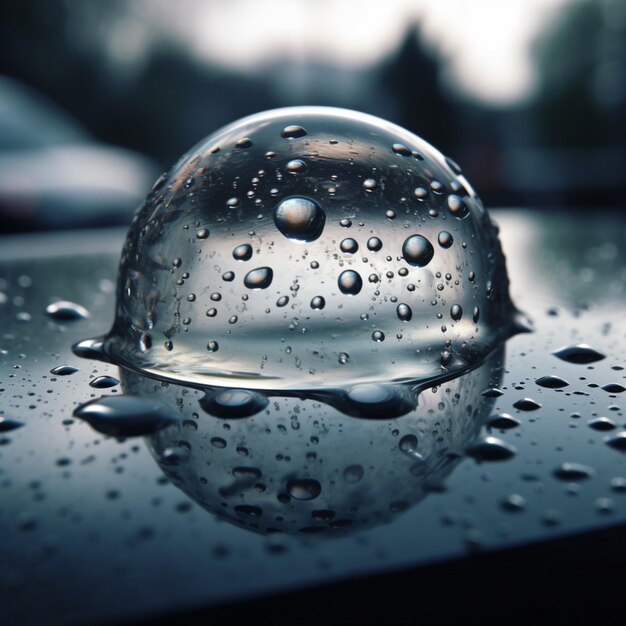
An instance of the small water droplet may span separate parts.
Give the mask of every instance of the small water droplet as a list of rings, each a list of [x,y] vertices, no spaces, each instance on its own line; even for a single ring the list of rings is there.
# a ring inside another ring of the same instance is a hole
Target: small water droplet
[[[324,227],[326,216],[321,207],[313,200],[301,197],[292,197],[284,200],[277,206],[274,212],[274,222],[279,231],[286,237],[293,241],[300,242],[311,242],[320,236]]]
[[[430,242],[426,238],[421,235],[416,234],[407,238],[403,244],[402,251],[403,258],[411,265],[419,267],[425,267],[432,259],[434,254],[434,250]]]
[[[475,442],[466,449],[467,454],[479,461],[499,461],[506,460],[514,456],[516,452],[514,447],[500,439],[495,437],[488,436]]]
[[[253,252],[252,245],[245,243],[247,244],[241,244],[235,247],[232,252],[233,258],[239,261],[248,261],[252,256]]]
[[[64,376],[71,375],[79,371],[79,368],[73,366],[67,365],[60,365],[50,370],[51,374],[59,376]]]
[[[355,239],[351,238],[346,238],[341,241],[340,246],[341,251],[345,253],[353,254],[357,252],[359,247]]]
[[[553,352],[553,355],[560,359],[571,363],[580,364],[589,364],[604,359],[605,355],[597,351],[586,344],[578,344],[562,348]]]
[[[290,479],[287,484],[287,491],[292,498],[302,501],[309,501],[318,497],[322,490],[319,482],[313,479]]]
[[[453,245],[453,241],[454,241],[453,237],[449,232],[445,231],[441,231],[438,235],[438,242],[441,247],[445,249],[449,248]]]
[[[569,462],[564,462],[554,470],[554,476],[560,480],[569,481],[575,481],[587,479],[593,476],[596,472],[590,467],[582,464]]]
[[[119,379],[112,376],[105,375],[99,376],[91,380],[88,384],[92,387],[101,389],[114,387],[120,383]]]
[[[47,306],[45,311],[48,316],[56,320],[67,321],[72,321],[89,318],[90,315],[87,309],[78,304],[68,301],[57,301]]]
[[[311,308],[315,310],[320,310],[324,309],[326,302],[325,304],[325,299],[321,296],[316,296],[311,300],[310,304]]]
[[[519,426],[521,422],[507,413],[500,413],[490,417],[487,422],[487,426],[491,428],[503,430],[511,429]]]
[[[402,321],[407,322],[412,319],[412,310],[408,304],[404,303],[397,304],[396,310],[398,319]]]
[[[514,402],[513,406],[519,410],[526,411],[534,411],[541,408],[541,404],[530,398],[524,398]]]
[[[130,395],[120,395],[116,396],[105,396],[82,404],[75,409],[73,415],[85,421],[97,431],[110,436],[119,437],[140,436],[149,435],[178,421],[175,412],[167,405],[155,399]]]
[[[296,125],[290,125],[283,128],[280,135],[284,138],[288,138],[290,139],[303,137],[307,134],[306,130],[302,126]]]
[[[250,289],[265,289],[271,285],[273,278],[273,270],[269,267],[262,267],[249,271],[244,278],[244,285]]]
[[[240,418],[249,417],[258,413],[267,407],[269,400],[265,395],[255,391],[243,389],[221,389],[219,390],[206,392],[204,396],[200,401],[200,405],[207,413],[223,418]]]
[[[569,382],[558,376],[554,375],[546,375],[548,376],[543,376],[535,380],[536,384],[542,387],[549,388],[561,388],[569,386]]]
[[[362,280],[359,274],[353,270],[345,270],[338,276],[338,286],[341,292],[344,294],[353,296],[359,293],[362,288]]]

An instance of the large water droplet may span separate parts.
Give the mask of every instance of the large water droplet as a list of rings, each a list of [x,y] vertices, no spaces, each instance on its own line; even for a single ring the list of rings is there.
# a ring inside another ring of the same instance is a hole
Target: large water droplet
[[[248,417],[256,414],[265,409],[269,402],[268,398],[264,395],[254,391],[242,389],[221,389],[211,392],[207,392],[200,402],[201,407],[209,414],[224,418],[239,418]]]
[[[479,461],[501,461],[506,460],[514,456],[516,452],[514,447],[500,439],[492,436],[488,436],[474,443],[466,449],[467,454]]]
[[[321,492],[321,486],[318,481],[311,479],[290,479],[287,484],[287,490],[290,496],[296,500],[307,501],[313,500],[319,496]]]

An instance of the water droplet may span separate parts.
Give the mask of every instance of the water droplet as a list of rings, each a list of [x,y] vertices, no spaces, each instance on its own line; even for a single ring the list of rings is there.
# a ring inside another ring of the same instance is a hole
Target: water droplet
[[[251,140],[249,138],[245,137],[236,141],[235,146],[236,148],[241,149],[245,149],[250,147],[253,145]]]
[[[79,371],[79,368],[73,366],[67,365],[60,365],[50,370],[50,373],[57,376],[64,376],[71,375]]]
[[[554,476],[560,480],[569,481],[575,481],[587,479],[593,476],[596,472],[591,467],[578,463],[564,462],[554,470]]]
[[[311,301],[310,305],[312,309],[317,310],[322,310],[325,306],[325,299],[321,296],[315,296]]]
[[[541,408],[541,404],[530,398],[524,398],[514,402],[513,406],[519,410],[526,411],[534,411]]]
[[[196,233],[196,238],[202,240],[207,239],[209,236],[209,230],[205,228],[201,228],[203,229],[199,229]]]
[[[396,312],[397,316],[401,321],[406,322],[410,321],[412,317],[412,311],[409,305],[405,303],[401,303],[397,305]]]
[[[249,417],[258,413],[265,409],[269,403],[268,397],[256,391],[241,389],[221,389],[211,392],[207,392],[200,402],[201,407],[208,413],[215,416],[228,419]]]
[[[105,375],[99,376],[91,380],[88,384],[92,387],[101,389],[114,387],[120,383],[119,379],[112,376]]]
[[[0,415],[0,433],[9,432],[15,430],[24,426],[23,422]]]
[[[289,125],[284,127],[280,134],[284,138],[299,138],[305,136],[307,133],[305,129],[301,126],[297,125]]]
[[[621,452],[626,452],[626,431],[622,430],[614,435],[606,438],[605,443],[612,448]]]
[[[604,359],[606,356],[585,344],[578,344],[565,347],[555,351],[553,354],[560,359],[571,363],[580,364],[589,364]]]
[[[508,512],[520,512],[524,510],[526,506],[526,501],[521,495],[517,494],[511,494],[502,501],[501,505],[503,509]]]
[[[506,430],[514,428],[519,426],[521,422],[507,413],[500,413],[490,417],[487,422],[487,426],[495,429]]]
[[[317,498],[320,494],[322,489],[320,484],[318,481],[311,479],[290,479],[287,484],[287,491],[292,498],[302,501],[309,501]]]
[[[499,461],[506,460],[514,456],[516,452],[515,448],[499,438],[489,436],[477,441],[466,449],[467,454],[479,461]]]
[[[57,301],[47,306],[45,311],[48,316],[56,320],[65,321],[74,321],[88,318],[90,315],[87,309],[78,304],[67,301]]]
[[[393,152],[399,155],[404,156],[411,156],[411,150],[410,150],[404,145],[400,143],[393,143],[392,148]]]
[[[283,200],[276,208],[274,214],[274,221],[277,228],[285,237],[298,242],[311,242],[320,237],[324,227],[326,216],[321,207],[313,200],[301,197],[293,197]]]
[[[536,384],[542,387],[549,388],[562,388],[570,385],[566,380],[555,375],[546,375],[548,376],[543,376],[535,380]]]
[[[351,465],[345,468],[343,473],[343,477],[346,482],[351,484],[355,484],[361,481],[364,475],[364,468],[358,464],[354,464],[356,465]]]
[[[461,306],[457,304],[453,304],[451,307],[450,312],[451,317],[454,321],[458,321],[462,318],[463,312],[462,308]]]
[[[418,440],[416,436],[412,434],[403,436],[399,443],[399,447],[401,451],[406,452],[413,452],[417,449],[418,445]]]
[[[605,385],[604,384],[601,388],[605,391],[609,393],[614,394],[623,393],[626,389],[626,388],[619,384],[615,383],[610,383]]]
[[[385,339],[385,335],[382,331],[378,330],[374,330],[372,334],[372,339],[376,342],[383,342]]]
[[[403,258],[411,265],[419,267],[425,267],[432,259],[434,254],[434,250],[430,242],[424,236],[416,234],[407,238],[403,244],[402,251]]]
[[[456,195],[452,194],[448,196],[448,207],[452,215],[459,219],[464,219],[469,216],[469,210],[464,200],[460,197]]]
[[[142,436],[154,433],[178,421],[175,413],[172,408],[156,399],[130,395],[119,395],[115,396],[105,396],[82,404],[74,410],[73,415],[85,421],[97,431],[110,436],[119,437]]]
[[[249,271],[244,278],[244,285],[250,289],[265,289],[271,285],[273,277],[273,270],[269,267],[262,267]]]
[[[343,294],[350,295],[356,295],[362,290],[362,280],[359,274],[353,270],[345,270],[338,276],[338,287]]]
[[[248,261],[252,257],[253,251],[251,244],[242,244],[234,247],[232,254],[233,258],[239,261]]]
[[[346,238],[341,241],[340,246],[341,251],[345,253],[353,254],[357,252],[359,247],[357,241],[352,238]]]
[[[207,344],[207,350],[210,352],[214,352],[218,351],[219,347],[219,346],[218,342],[214,340],[210,340]]]
[[[377,188],[378,186],[377,181],[371,178],[369,178],[364,180],[363,185],[363,186],[366,191],[371,192]]]
[[[381,240],[377,237],[372,237],[368,239],[367,244],[368,249],[372,251],[378,251],[382,248],[383,244]]]
[[[612,430],[616,428],[616,424],[610,419],[606,417],[597,417],[588,421],[588,426],[594,430],[603,431],[608,431]]]
[[[449,232],[445,231],[441,231],[438,235],[438,242],[441,247],[445,249],[449,248],[453,245],[453,241],[454,241],[453,237]]]
[[[303,160],[299,159],[293,159],[287,163],[286,167],[287,171],[293,174],[298,174],[303,173],[306,169],[306,164]]]

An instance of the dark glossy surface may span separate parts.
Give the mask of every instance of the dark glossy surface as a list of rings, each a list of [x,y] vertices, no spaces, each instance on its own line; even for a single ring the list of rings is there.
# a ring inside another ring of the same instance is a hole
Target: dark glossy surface
[[[216,519],[166,479],[141,438],[119,441],[105,437],[71,416],[77,405],[99,396],[123,393],[116,387],[96,390],[88,385],[95,376],[119,376],[116,367],[75,357],[70,350],[72,342],[107,332],[113,316],[115,279],[123,231],[4,239],[0,244],[0,337],[0,416],[24,423],[23,427],[0,433],[0,585],[4,615],[11,623],[89,623],[132,619],[326,583],[459,557],[472,560],[476,550],[490,551],[626,522],[626,456],[605,442],[624,430],[623,393],[610,392],[624,383],[625,330],[624,325],[624,225],[615,217],[596,213],[520,212],[492,212],[499,225],[510,277],[512,299],[535,321],[535,333],[515,336],[506,346],[505,370],[497,385],[504,394],[487,399],[492,407],[480,420],[506,412],[521,423],[509,429],[476,425],[484,442],[496,438],[515,451],[511,457],[488,461],[484,455],[453,459],[448,477],[437,483],[419,483],[420,494],[411,491],[416,478],[404,462],[412,442],[393,432],[400,419],[381,422],[390,461],[378,452],[371,464],[392,489],[409,490],[409,507],[384,500],[392,493],[375,493],[366,506],[386,508],[382,523],[339,533],[265,534]],[[589,364],[569,363],[551,354],[560,347],[585,343],[607,357]],[[76,321],[54,320],[45,315],[46,306],[60,299],[86,306],[91,318]],[[201,424],[221,430],[225,453],[238,445],[224,421],[199,412]],[[558,376],[570,384],[556,389],[534,382],[544,376]],[[75,365],[80,371],[64,376],[49,373],[59,365]],[[513,405],[527,397],[542,406],[531,411]],[[289,485],[297,495],[314,493],[309,485]],[[601,416],[616,426],[611,431],[595,428]],[[340,450],[349,466],[351,440]],[[290,416],[276,416],[276,422],[290,428]],[[430,422],[428,435],[437,439],[436,424]]]

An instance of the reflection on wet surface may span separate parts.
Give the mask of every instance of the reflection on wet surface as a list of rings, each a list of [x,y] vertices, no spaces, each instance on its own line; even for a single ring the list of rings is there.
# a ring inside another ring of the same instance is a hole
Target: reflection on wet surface
[[[507,342],[504,371],[494,377],[482,368],[421,394],[417,408],[393,420],[364,419],[346,415],[316,399],[303,401],[298,415],[295,397],[268,397],[269,403],[253,417],[215,416],[221,405],[244,406],[249,401],[236,395],[221,399],[125,373],[108,364],[77,358],[68,348],[73,342],[107,332],[114,309],[114,284],[124,232],[51,236],[46,243],[12,239],[0,246],[0,498],[0,578],[5,616],[12,621],[61,623],[124,618],[202,603],[209,604],[460,556],[626,522],[626,419],[624,415],[624,251],[622,231],[610,215],[513,212],[494,212],[506,255],[513,301],[533,318],[536,332],[516,336]],[[159,387],[150,397],[173,408],[178,422],[149,438],[159,466],[141,439],[107,437],[72,415],[76,407],[90,400],[118,397],[135,385]],[[63,300],[84,306],[91,315],[85,319],[55,319],[46,314],[46,306]],[[556,350],[584,344],[605,357],[591,362],[558,359]],[[122,379],[123,385],[95,389],[88,383],[104,375]],[[427,461],[425,474],[411,473],[417,453]],[[314,538],[300,528],[324,528]],[[466,396],[472,396],[472,415],[466,413]],[[350,435],[348,443],[339,438],[339,428]],[[351,527],[336,523],[350,518]],[[531,411],[527,399],[540,406]]]

